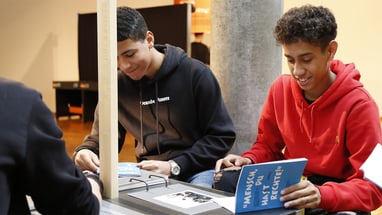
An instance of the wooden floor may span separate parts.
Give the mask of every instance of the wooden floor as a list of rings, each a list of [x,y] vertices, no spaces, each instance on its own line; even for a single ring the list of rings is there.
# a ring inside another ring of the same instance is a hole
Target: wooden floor
[[[61,129],[62,129],[63,133],[63,138],[66,142],[66,147],[68,155],[71,157],[76,147],[81,144],[85,136],[91,132],[92,122],[83,123],[81,119],[74,116],[75,117],[69,118],[71,119],[63,117],[56,121]],[[119,154],[119,162],[130,161],[136,161],[134,150],[134,139],[130,135],[126,135],[126,140],[121,152]]]

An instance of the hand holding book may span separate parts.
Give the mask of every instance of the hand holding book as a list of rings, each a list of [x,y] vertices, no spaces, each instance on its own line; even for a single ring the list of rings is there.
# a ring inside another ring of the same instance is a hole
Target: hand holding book
[[[281,190],[291,185],[298,183],[301,179],[302,174],[307,162],[307,158],[298,158],[294,159],[284,160],[262,163],[247,165],[243,166],[238,180],[236,192],[234,197],[231,197],[231,201],[227,201],[227,199],[215,199],[216,202],[232,212],[237,213],[247,212],[282,207],[284,203],[280,201]]]

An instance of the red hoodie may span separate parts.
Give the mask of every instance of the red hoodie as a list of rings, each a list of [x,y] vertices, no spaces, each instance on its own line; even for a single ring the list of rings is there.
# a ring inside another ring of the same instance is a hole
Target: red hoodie
[[[363,174],[359,169],[377,143],[382,143],[382,138],[378,107],[375,102],[359,80],[360,74],[353,64],[344,64],[337,60],[331,62],[331,70],[336,74],[336,78],[332,85],[315,101],[311,104],[306,103],[301,90],[295,80],[289,75],[282,75],[273,83],[264,104],[258,127],[258,136],[251,149],[243,153],[242,157],[247,157],[257,163],[275,160],[305,157],[309,160],[304,173],[308,176],[314,174],[345,180],[343,183],[327,182],[318,187],[321,194],[321,202],[319,207],[329,211],[357,210],[364,211],[371,211],[379,207],[382,203],[382,191],[374,184],[363,179]]]

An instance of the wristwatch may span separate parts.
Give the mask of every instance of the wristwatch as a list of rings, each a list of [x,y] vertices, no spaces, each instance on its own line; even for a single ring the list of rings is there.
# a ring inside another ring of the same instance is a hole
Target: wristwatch
[[[86,178],[89,178],[95,181],[99,186],[101,194],[103,193],[104,188],[103,183],[100,178],[98,174],[95,173],[88,170],[86,170],[82,171],[82,172]]]
[[[171,160],[168,161],[170,165],[170,171],[172,176],[178,176],[180,173],[180,167],[175,161]]]

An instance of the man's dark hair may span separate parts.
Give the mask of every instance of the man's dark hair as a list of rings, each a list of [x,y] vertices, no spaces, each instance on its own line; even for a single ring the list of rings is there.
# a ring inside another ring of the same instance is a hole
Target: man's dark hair
[[[304,5],[306,6],[296,7],[292,8],[285,13],[278,21],[274,30],[274,35],[276,40],[278,44],[288,44],[297,42],[300,40],[315,45],[320,46],[322,50],[333,40],[336,38],[337,32],[337,26],[336,21],[334,16],[329,9],[321,6]]]
[[[128,7],[118,7],[117,10],[117,41],[119,42],[124,40],[129,39],[136,41],[143,40],[146,38],[146,34],[148,30],[148,28],[144,18],[138,11],[132,8]]]

